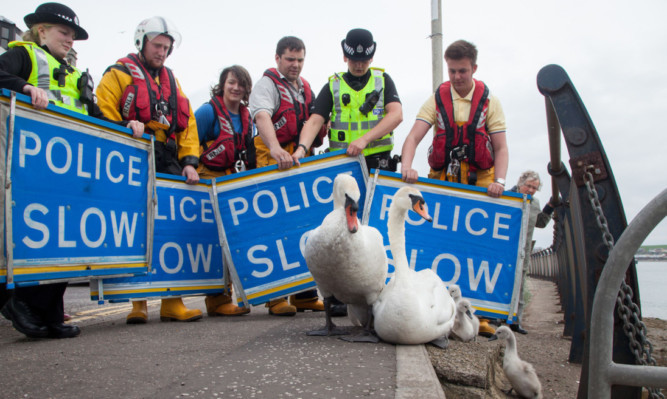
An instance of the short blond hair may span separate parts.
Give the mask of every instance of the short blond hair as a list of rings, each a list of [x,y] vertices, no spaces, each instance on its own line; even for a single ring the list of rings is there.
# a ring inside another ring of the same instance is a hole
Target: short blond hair
[[[48,29],[54,26],[50,24],[44,23],[38,23],[33,25],[30,29],[23,33],[22,40],[36,43],[41,46],[42,45],[39,33],[39,28],[42,27]]]

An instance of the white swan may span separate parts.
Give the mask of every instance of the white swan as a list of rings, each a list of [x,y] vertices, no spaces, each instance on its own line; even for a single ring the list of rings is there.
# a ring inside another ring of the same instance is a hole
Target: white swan
[[[451,332],[451,336],[456,338],[463,342],[469,342],[475,340],[479,330],[479,319],[473,314],[474,310],[471,306],[470,301],[466,299],[460,299],[456,305],[457,310],[454,324]],[[452,288],[450,287],[450,293]]]
[[[394,196],[389,210],[388,231],[390,246],[395,265],[394,275],[373,305],[375,331],[379,337],[388,342],[399,344],[421,344],[430,342],[441,347],[446,347],[448,335],[454,323],[455,304],[441,279],[430,268],[416,272],[409,268],[405,248],[405,222],[408,210],[412,209],[427,220],[431,220],[421,193],[411,186],[403,186]]]
[[[334,181],[333,189],[334,209],[325,218],[320,226],[310,232],[305,247],[305,257],[307,265],[324,299],[326,316],[326,324],[325,329],[310,331],[308,335],[343,335],[348,333],[337,328],[330,319],[330,300],[333,295],[342,302],[351,305],[347,308],[361,309],[361,313],[365,313],[369,316],[363,317],[356,312],[352,312],[365,324],[367,334],[347,340],[378,342],[377,337],[369,333],[372,320],[372,304],[384,288],[388,270],[386,251],[380,233],[376,228],[359,224],[357,215],[360,192],[355,179],[347,174],[339,174]]]
[[[503,325],[497,329],[495,334],[489,338],[489,341],[497,339],[505,340],[505,350],[503,364],[503,371],[510,382],[512,387],[521,397],[533,399],[542,399],[541,384],[532,365],[529,363],[520,359],[517,352],[516,339],[509,327]]]

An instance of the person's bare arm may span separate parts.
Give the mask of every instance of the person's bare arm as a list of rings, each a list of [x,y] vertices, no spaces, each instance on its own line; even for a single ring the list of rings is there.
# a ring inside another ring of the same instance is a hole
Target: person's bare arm
[[[505,132],[501,132],[499,133],[495,133],[490,136],[492,146],[494,150],[495,159],[494,160],[494,167],[495,179],[505,179],[507,175],[509,155]],[[487,194],[492,197],[500,197],[505,188],[502,184],[494,182],[487,187]]]
[[[419,177],[417,170],[412,167],[417,147],[430,129],[431,125],[424,121],[417,118],[404,142],[401,155],[401,168],[402,180],[408,183],[415,183]]]

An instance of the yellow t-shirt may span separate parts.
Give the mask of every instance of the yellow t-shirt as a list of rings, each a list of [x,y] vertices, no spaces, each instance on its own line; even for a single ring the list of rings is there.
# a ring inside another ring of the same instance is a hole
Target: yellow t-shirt
[[[487,130],[489,134],[501,133],[506,131],[506,122],[502,107],[498,99],[494,95],[489,95],[489,105],[487,115]],[[464,97],[459,96],[452,86],[450,89],[452,94],[455,122],[465,123],[469,119],[472,97],[476,85],[473,81],[473,87],[469,93]],[[424,121],[430,125],[434,125],[437,121],[435,94],[432,94],[419,110],[416,119]]]

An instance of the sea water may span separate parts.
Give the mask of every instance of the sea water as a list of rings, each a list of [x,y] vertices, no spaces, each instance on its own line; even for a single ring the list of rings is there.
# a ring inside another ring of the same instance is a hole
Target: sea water
[[[642,312],[643,317],[652,317],[667,320],[667,261],[639,261],[636,266],[638,279]]]

